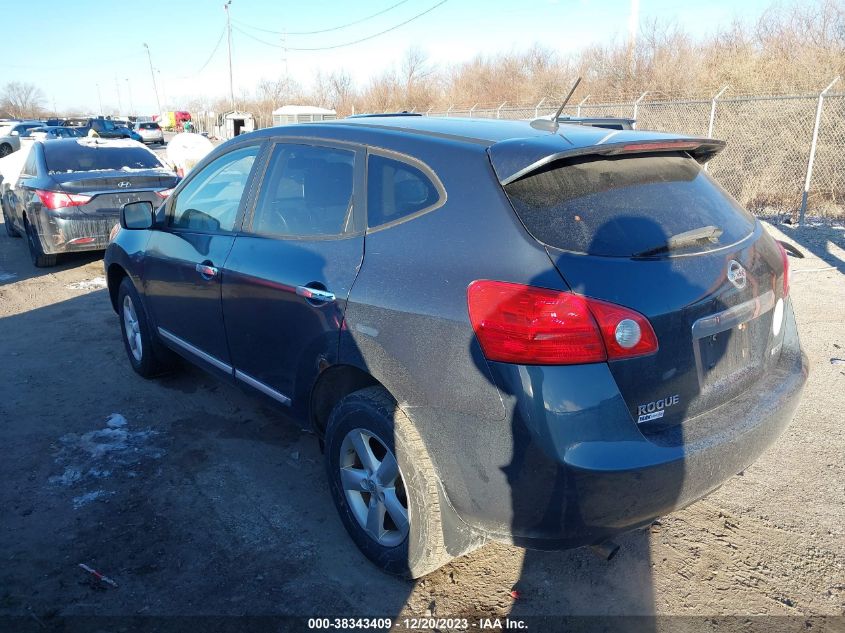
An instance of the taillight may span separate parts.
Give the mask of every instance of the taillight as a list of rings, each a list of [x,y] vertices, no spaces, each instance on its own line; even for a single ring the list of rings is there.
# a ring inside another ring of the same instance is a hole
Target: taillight
[[[173,192],[175,188],[171,188],[167,189],[154,192],[163,199],[164,199],[168,198]]]
[[[628,308],[611,303],[591,298],[586,298],[587,303],[600,328],[604,342],[606,346],[609,360],[621,359],[650,354],[656,352],[658,348],[657,338],[651,325],[647,318],[639,313]]]
[[[787,251],[784,247],[780,242],[776,242],[779,249],[783,265],[783,297],[787,297],[789,290],[789,264]]]
[[[71,194],[60,192],[45,190],[36,190],[36,193],[44,206],[52,210],[68,207],[78,206],[87,204],[93,197],[81,194]]]
[[[495,361],[525,364],[560,365],[602,362],[653,353],[658,349],[657,338],[648,320],[642,315],[625,307],[571,293],[497,281],[477,280],[469,285],[467,292],[470,321],[486,358]]]

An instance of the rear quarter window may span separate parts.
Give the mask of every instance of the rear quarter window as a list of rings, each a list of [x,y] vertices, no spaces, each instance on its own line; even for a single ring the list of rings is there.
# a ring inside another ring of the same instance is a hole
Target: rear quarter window
[[[434,183],[422,170],[408,163],[372,153],[368,158],[367,183],[368,200],[367,205],[368,227],[373,228],[384,225],[433,207],[441,201],[441,195]]]
[[[542,243],[567,251],[591,255],[629,257],[666,245],[670,238],[703,227],[713,226],[722,232],[715,240],[703,240],[687,245],[677,252],[701,252],[737,242],[750,234],[754,226],[754,218],[746,211],[705,172],[694,159],[678,152],[651,155],[580,158],[557,162],[504,187],[516,212],[529,232]]]

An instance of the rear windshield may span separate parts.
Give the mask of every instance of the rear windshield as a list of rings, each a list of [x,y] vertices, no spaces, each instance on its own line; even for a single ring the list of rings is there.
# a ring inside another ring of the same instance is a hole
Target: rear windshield
[[[582,254],[625,257],[709,250],[740,241],[753,230],[754,219],[706,174],[694,159],[679,153],[616,157],[592,157],[560,161],[506,186],[506,191],[518,215],[530,233],[538,240],[553,247]]]
[[[143,147],[95,145],[87,145],[80,142],[52,142],[44,144],[45,161],[49,172],[54,173],[81,171],[151,169],[163,167],[162,163],[150,151]]]
[[[140,129],[155,130],[159,129],[159,125],[156,123],[153,122],[149,123],[140,123],[136,125]]]

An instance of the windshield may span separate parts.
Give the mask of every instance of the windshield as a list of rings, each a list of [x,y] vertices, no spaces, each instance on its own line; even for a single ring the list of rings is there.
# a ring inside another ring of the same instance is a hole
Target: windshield
[[[161,168],[164,166],[153,153],[143,147],[95,145],[87,145],[80,142],[51,142],[44,145],[45,162],[50,173],[85,171],[150,169]]]
[[[678,152],[648,155],[580,158],[557,162],[508,185],[505,189],[518,215],[530,233],[541,242],[563,250],[592,255],[626,257],[709,250],[737,242],[751,233],[755,220],[717,184],[708,175],[694,159]]]

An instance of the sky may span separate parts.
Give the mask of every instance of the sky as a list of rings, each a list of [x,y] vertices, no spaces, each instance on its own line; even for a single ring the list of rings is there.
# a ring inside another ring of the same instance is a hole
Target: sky
[[[270,0],[231,0],[233,79],[235,92],[252,91],[260,80],[283,78],[286,68],[292,78],[307,88],[316,72],[344,69],[359,83],[397,64],[409,46],[420,46],[432,64],[447,66],[483,54],[524,49],[536,43],[566,54],[593,44],[627,39],[632,2],[639,5],[639,23],[655,18],[680,26],[695,37],[703,37],[735,18],[752,21],[771,5],[771,0],[445,0],[363,0],[308,0],[301,2]],[[176,109],[193,95],[228,96],[228,74],[225,0],[148,0],[130,5],[99,0],[76,0],[70,5],[60,0],[0,0],[0,15],[6,27],[0,42],[0,87],[11,81],[28,81],[42,88],[48,110],[94,113],[120,106],[123,114],[152,114],[158,110],[152,75],[162,104]],[[294,49],[335,47],[398,27],[361,43],[318,51]],[[321,33],[303,34],[353,23],[359,23]],[[154,73],[143,44],[148,44]],[[424,15],[398,26],[425,11]]]

